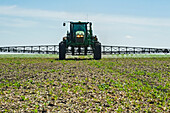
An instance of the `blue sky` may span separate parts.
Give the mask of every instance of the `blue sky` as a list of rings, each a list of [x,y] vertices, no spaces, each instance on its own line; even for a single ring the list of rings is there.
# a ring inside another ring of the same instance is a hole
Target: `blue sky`
[[[96,34],[102,44],[109,45],[139,46],[148,47],[166,47],[170,48],[170,1],[168,0],[104,0],[41,0],[0,0],[0,46],[19,45],[30,45],[53,44],[57,44],[61,41],[63,36],[65,36],[68,27],[63,27],[62,24],[63,21],[88,21],[92,21],[93,25],[94,34]]]

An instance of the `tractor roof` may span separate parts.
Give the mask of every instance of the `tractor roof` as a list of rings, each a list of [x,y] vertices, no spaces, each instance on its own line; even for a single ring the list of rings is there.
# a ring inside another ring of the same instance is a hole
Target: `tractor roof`
[[[70,24],[88,24],[90,22],[84,22],[78,21],[80,22],[70,22]]]

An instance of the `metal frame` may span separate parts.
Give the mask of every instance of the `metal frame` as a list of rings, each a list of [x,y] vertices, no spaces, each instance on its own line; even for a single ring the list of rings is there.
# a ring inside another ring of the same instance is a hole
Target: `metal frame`
[[[144,54],[149,53],[147,54],[158,53],[170,53],[170,49],[162,48],[154,48],[138,47],[134,47],[118,46],[113,46],[103,45],[101,46],[102,48],[102,53],[103,55],[114,54]],[[28,53],[45,54],[59,54],[59,46],[57,45],[41,45],[37,46],[14,46],[4,47],[0,47],[0,52],[4,52],[21,53]],[[68,55],[69,53],[70,55],[71,51],[69,48],[67,51]],[[92,50],[90,50],[89,49],[88,54],[92,54]]]

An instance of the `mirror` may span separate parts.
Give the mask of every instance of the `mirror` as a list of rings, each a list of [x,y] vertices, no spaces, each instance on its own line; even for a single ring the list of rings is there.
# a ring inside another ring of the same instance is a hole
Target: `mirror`
[[[63,26],[66,26],[66,23],[63,23]]]

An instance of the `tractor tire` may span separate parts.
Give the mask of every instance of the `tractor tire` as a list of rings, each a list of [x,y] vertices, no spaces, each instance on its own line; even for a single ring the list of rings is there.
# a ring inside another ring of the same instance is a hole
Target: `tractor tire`
[[[94,50],[94,59],[96,60],[100,60],[101,58],[101,44],[99,43],[95,43]]]
[[[65,58],[66,50],[65,43],[61,42],[59,45],[59,60],[64,60]]]
[[[71,47],[72,55],[74,55],[75,54],[74,47]]]
[[[84,55],[87,55],[87,47],[85,47],[84,50]]]

